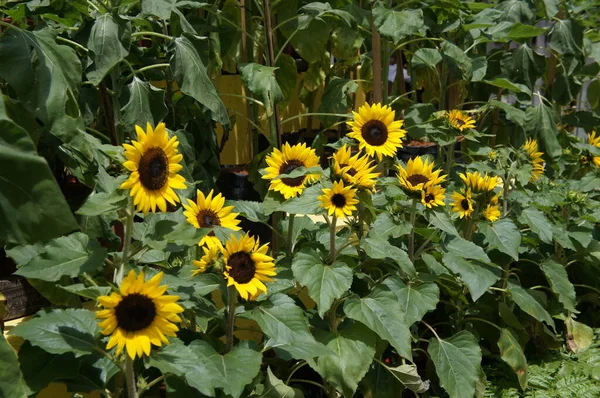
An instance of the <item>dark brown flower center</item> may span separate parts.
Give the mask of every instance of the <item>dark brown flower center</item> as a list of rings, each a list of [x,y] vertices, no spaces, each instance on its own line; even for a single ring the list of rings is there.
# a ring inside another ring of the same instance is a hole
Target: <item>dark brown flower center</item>
[[[358,173],[357,172],[352,166],[345,171],[345,175],[346,174],[350,176],[354,176]],[[339,165],[340,169],[345,169],[343,168],[350,166],[346,164],[341,164]]]
[[[197,215],[197,220],[201,228],[210,228],[214,226],[221,226],[220,219],[216,213],[211,210],[205,209],[207,210],[200,210]]]
[[[228,266],[232,267],[228,271],[229,276],[233,278],[237,283],[241,284],[245,284],[251,281],[255,274],[255,264],[250,255],[247,252],[241,251],[232,254],[228,261]]]
[[[145,154],[141,157],[138,168],[140,181],[144,187],[150,190],[159,190],[167,183],[168,173],[168,159],[164,151],[158,147],[154,147],[147,150]]]
[[[461,127],[467,123],[461,119],[455,119],[455,124],[459,127]]]
[[[339,193],[337,193],[332,196],[331,201],[336,208],[343,208],[346,204],[346,199],[344,195]]]
[[[410,176],[406,179],[414,186],[416,186],[422,183],[424,184],[425,183],[429,182],[429,180],[426,176],[419,174],[414,174]]]
[[[300,167],[303,167],[304,165],[301,161],[297,160],[290,160],[281,165],[279,170],[279,174],[290,174],[294,170]],[[292,187],[296,187],[302,185],[305,179],[305,175],[293,178],[282,178],[281,181],[286,185]]]
[[[425,202],[427,203],[431,202],[435,200],[435,195],[431,194],[427,194],[425,197]]]
[[[157,314],[155,305],[152,299],[144,295],[137,293],[124,296],[120,303],[115,308],[115,313],[117,320],[118,327],[128,332],[135,332],[146,328],[151,325]]]
[[[370,120],[363,125],[361,130],[361,134],[364,140],[369,144],[373,146],[380,146],[384,144],[387,140],[388,136],[388,130],[386,125],[382,121],[376,120]]]
[[[464,199],[460,202],[462,209],[466,211],[470,209],[470,204],[468,200],[466,199]]]

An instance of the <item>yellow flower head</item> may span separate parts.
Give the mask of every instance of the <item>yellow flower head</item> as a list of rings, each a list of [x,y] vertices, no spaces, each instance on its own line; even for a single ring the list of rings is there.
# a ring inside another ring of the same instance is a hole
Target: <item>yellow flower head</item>
[[[388,107],[378,103],[373,105],[365,104],[359,108],[358,113],[353,111],[354,120],[347,123],[352,130],[348,135],[348,137],[358,140],[360,150],[365,151],[368,155],[372,157],[376,155],[381,162],[383,156],[394,156],[397,149],[402,147],[401,139],[406,135],[406,131],[402,129],[403,121],[394,121],[395,115],[395,111]]]
[[[175,302],[180,298],[176,296],[164,295],[168,286],[164,285],[159,286],[163,276],[161,271],[146,282],[143,271],[136,275],[133,270],[121,281],[119,293],[113,292],[108,296],[98,296],[98,303],[106,309],[96,311],[96,317],[103,320],[99,322],[102,335],[111,335],[106,347],[107,351],[117,346],[116,354],[120,355],[124,347],[131,359],[145,355],[150,355],[151,345],[159,346],[170,343],[165,336],[175,336],[179,328],[173,323],[182,321],[178,314],[185,310]]]
[[[485,219],[491,222],[495,222],[496,221],[500,218],[501,214],[498,205],[488,204],[483,214]]]
[[[447,175],[441,175],[441,169],[433,171],[434,164],[427,159],[429,158],[419,157],[407,160],[406,169],[400,165],[397,166],[399,172],[398,177],[400,185],[409,191],[421,191],[426,187],[432,185],[438,185],[446,179]]]
[[[429,208],[440,206],[444,206],[445,204],[444,202],[446,189],[441,187],[440,185],[427,185],[421,192],[421,203],[425,206]]]
[[[465,113],[459,110],[451,110],[447,115],[448,120],[451,126],[461,131],[468,129],[475,128],[475,120],[469,116]]]
[[[451,196],[452,200],[452,211],[458,213],[459,213],[461,219],[465,217],[470,217],[474,210],[473,206],[472,195],[470,189],[467,189],[466,194],[464,188],[459,191],[454,191]]]
[[[373,189],[376,183],[376,179],[380,174],[372,171],[377,167],[372,165],[372,161],[366,156],[362,156],[359,154],[351,155],[351,147],[344,145],[336,151],[332,157],[333,159],[333,169],[335,174],[342,177],[344,181],[359,188],[369,189]]]
[[[266,157],[267,168],[265,169],[266,174],[261,178],[271,180],[269,190],[280,192],[286,200],[295,197],[302,193],[306,186],[316,181],[320,178],[320,174],[308,174],[301,176],[290,178],[279,178],[280,175],[286,175],[291,173],[296,169],[300,167],[309,168],[318,166],[319,160],[314,149],[307,147],[305,143],[292,146],[285,142],[281,150],[274,148],[272,153]]]
[[[522,149],[526,151],[530,160],[530,162],[533,168],[531,173],[531,177],[530,181],[538,180],[544,172],[544,161],[542,158],[543,153],[538,151],[538,145],[537,140],[533,139],[527,139]]]
[[[501,182],[500,178],[496,176],[490,176],[486,173],[481,175],[478,171],[474,172],[468,172],[464,174],[463,173],[459,174],[460,177],[466,185],[473,193],[489,192],[493,191]]]
[[[224,206],[225,198],[220,194],[213,196],[213,190],[206,196],[198,189],[196,202],[188,199],[188,205],[183,205],[185,210],[183,214],[188,222],[196,228],[211,228],[219,226],[236,231],[241,230],[238,225],[241,221],[236,218],[240,213],[233,213],[234,206]],[[212,231],[208,235],[204,236],[197,245],[205,245],[222,247],[222,244]]]
[[[261,246],[259,240],[252,237],[247,234],[238,238],[232,234],[230,240],[227,241],[223,253],[225,264],[225,268],[224,275],[227,280],[227,286],[234,286],[242,298],[246,300],[255,299],[261,292],[266,293],[268,289],[263,282],[269,282],[273,280],[269,277],[276,275],[274,261],[272,257],[267,254],[268,248],[268,244]]]
[[[221,251],[222,246],[214,245],[207,245],[202,248],[204,253],[200,260],[193,260],[193,265],[198,268],[192,272],[192,276],[196,276],[202,273],[204,273],[211,264],[213,262],[217,259]]]
[[[140,127],[136,125],[137,141],[132,139],[131,144],[124,144],[126,161],[122,164],[131,172],[128,179],[119,188],[124,189],[129,189],[135,205],[138,210],[146,214],[150,211],[155,212],[157,208],[164,213],[167,209],[167,201],[173,205],[180,200],[174,189],[185,189],[185,178],[177,174],[183,167],[179,164],[184,157],[176,150],[179,143],[176,135],[169,139],[164,123],[159,123],[155,130],[148,122],[146,132]]]
[[[341,218],[347,215],[351,215],[353,211],[357,209],[355,205],[359,202],[355,197],[357,190],[349,186],[345,187],[343,181],[333,182],[333,188],[322,188],[322,195],[317,198],[321,203],[321,207],[325,208],[330,216],[335,214],[336,217]]]
[[[592,133],[588,135],[588,144],[592,145],[596,147],[600,148],[600,135],[596,136],[596,132],[592,130]],[[591,160],[595,167],[600,167],[600,157],[598,156],[591,156]]]

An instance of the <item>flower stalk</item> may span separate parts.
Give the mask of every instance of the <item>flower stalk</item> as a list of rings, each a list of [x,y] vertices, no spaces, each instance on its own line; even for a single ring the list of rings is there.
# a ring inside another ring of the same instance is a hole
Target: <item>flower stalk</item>
[[[230,352],[233,347],[234,339],[235,312],[237,307],[237,292],[235,286],[228,286],[228,300],[227,323],[227,329],[226,333],[227,341],[226,352]]]
[[[138,398],[133,363],[133,361],[127,353],[125,356],[125,376],[128,394],[128,398]]]

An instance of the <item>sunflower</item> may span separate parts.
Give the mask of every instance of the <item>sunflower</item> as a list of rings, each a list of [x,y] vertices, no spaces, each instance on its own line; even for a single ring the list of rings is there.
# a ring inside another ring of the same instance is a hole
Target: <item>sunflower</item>
[[[305,143],[292,146],[285,142],[281,150],[274,148],[272,153],[266,157],[266,161],[269,167],[265,168],[266,174],[261,178],[271,180],[269,190],[280,192],[286,200],[300,195],[308,184],[318,180],[321,176],[318,174],[309,174],[292,178],[279,178],[279,176],[289,174],[296,169],[300,167],[310,168],[319,165],[319,160],[314,149],[307,147]]]
[[[469,116],[465,113],[459,110],[451,110],[447,115],[448,120],[451,126],[461,131],[468,129],[475,128],[475,120]]]
[[[198,268],[192,271],[192,276],[196,276],[200,274],[205,272],[208,266],[217,259],[222,247],[218,245],[207,245],[202,248],[204,253],[200,260],[194,260],[193,265]]]
[[[212,228],[216,226],[224,227],[236,231],[241,230],[238,225],[241,221],[236,218],[240,213],[233,213],[234,206],[228,206],[224,207],[225,199],[220,193],[213,197],[213,190],[206,196],[198,189],[196,203],[188,198],[188,205],[183,204],[185,211],[183,213],[189,223],[197,228]],[[205,245],[223,247],[220,241],[212,231],[198,242],[199,246]]]
[[[501,180],[498,176],[490,176],[486,173],[481,175],[478,171],[475,172],[468,172],[464,174],[463,173],[459,174],[460,177],[469,189],[476,193],[483,192],[491,192],[500,184]]]
[[[596,132],[592,130],[592,133],[588,135],[588,144],[592,145],[596,147],[600,148],[600,135],[596,137]],[[596,156],[591,156],[591,159],[593,163],[596,167],[600,167],[600,157]]]
[[[353,138],[359,141],[359,148],[372,157],[376,155],[381,162],[383,156],[394,156],[397,149],[402,147],[401,139],[406,135],[406,131],[401,129],[404,121],[394,121],[395,113],[390,107],[377,103],[373,105],[365,104],[359,108],[358,113],[353,111],[354,120],[347,123],[352,130],[347,136]]]
[[[330,216],[334,214],[337,218],[342,218],[346,215],[350,215],[358,208],[354,205],[360,202],[355,198],[357,190],[352,188],[351,186],[344,187],[343,181],[333,182],[333,188],[322,188],[322,195],[317,198],[321,203],[321,207],[327,209]]]
[[[124,144],[126,161],[122,164],[131,172],[128,179],[119,188],[124,189],[131,189],[130,196],[134,197],[134,203],[137,209],[145,214],[150,211],[155,212],[157,207],[164,213],[167,209],[167,201],[173,205],[180,200],[174,189],[185,189],[185,178],[176,173],[183,169],[180,163],[183,157],[177,150],[179,143],[176,135],[169,139],[164,123],[160,123],[154,130],[148,122],[145,133],[141,127],[136,125],[137,141],[132,139],[131,144]]]
[[[470,217],[474,210],[473,206],[471,190],[467,189],[466,194],[464,189],[461,189],[460,192],[454,191],[451,196],[453,200],[452,207],[452,211],[460,214],[460,218],[466,217]]]
[[[434,171],[433,168],[434,164],[426,158],[423,162],[423,157],[417,157],[408,161],[405,168],[400,165],[397,166],[399,173],[398,178],[401,186],[410,191],[422,191],[426,186],[433,185],[438,185],[445,180],[447,176],[445,175],[440,176],[441,170]]]
[[[427,185],[421,192],[422,197],[421,198],[421,203],[425,206],[429,208],[440,206],[444,206],[445,193],[446,189],[441,187],[440,185]]]
[[[542,158],[543,153],[538,151],[538,145],[537,140],[533,139],[527,139],[522,149],[526,151],[529,157],[533,169],[531,173],[531,181],[538,180],[544,172],[544,161]]]
[[[228,282],[228,286],[234,286],[242,298],[247,300],[256,298],[262,292],[267,293],[267,288],[263,282],[269,282],[273,280],[269,277],[276,275],[275,269],[274,260],[271,256],[267,255],[268,248],[268,244],[260,246],[259,240],[247,234],[238,238],[232,234],[230,240],[226,242],[225,248],[223,252],[225,264],[225,269],[224,274]]]
[[[501,214],[498,205],[488,204],[483,214],[486,220],[493,222],[497,221],[500,218]]]
[[[335,174],[342,177],[344,181],[359,188],[372,189],[376,183],[376,179],[380,174],[372,171],[377,167],[372,165],[372,163],[367,156],[362,156],[358,154],[351,156],[351,147],[344,145],[332,155]]]
[[[185,310],[176,303],[178,296],[165,295],[166,285],[159,286],[164,272],[160,272],[147,281],[145,281],[144,271],[137,275],[132,269],[120,285],[120,293],[113,292],[108,296],[99,296],[98,301],[105,309],[96,311],[96,317],[103,320],[99,322],[102,335],[111,335],[106,347],[107,350],[117,346],[116,354],[119,355],[125,346],[128,355],[132,359],[146,355],[150,355],[151,345],[159,346],[170,343],[165,336],[174,336],[179,329],[173,322],[181,322],[181,318],[177,315]]]

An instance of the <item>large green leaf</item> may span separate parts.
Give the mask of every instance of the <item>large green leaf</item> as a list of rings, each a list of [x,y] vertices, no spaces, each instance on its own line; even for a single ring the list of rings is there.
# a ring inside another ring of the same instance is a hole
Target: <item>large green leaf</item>
[[[407,36],[419,33],[424,28],[423,11],[419,9],[396,11],[392,9],[388,9],[382,2],[378,2],[373,9],[373,21],[379,32],[385,37],[392,40],[395,44]]]
[[[452,236],[459,236],[458,232],[452,221],[446,213],[442,211],[431,211],[426,213],[427,220],[436,228]]]
[[[90,55],[94,63],[92,67],[88,68],[87,75],[88,79],[95,85],[99,84],[107,73],[117,64],[129,54],[129,50],[131,39],[131,23],[127,20],[122,19],[117,15],[105,14],[96,18],[88,39],[87,46],[91,53]]]
[[[547,30],[544,28],[518,23],[516,23],[511,26],[511,28],[505,38],[509,40],[520,42],[525,42],[534,37],[538,36],[542,34]]]
[[[444,388],[451,398],[456,398],[473,397],[475,394],[475,388],[478,381],[481,370],[480,366],[482,354],[476,338],[469,331],[462,331],[447,339],[431,339],[427,350],[435,366],[436,372],[440,380],[440,385]]]
[[[358,88],[358,84],[353,80],[345,79],[337,77],[333,77],[328,83],[325,88],[318,111],[319,113],[342,114],[346,114],[352,107],[352,99],[351,94],[354,94]],[[325,126],[331,126],[340,118],[333,116],[329,117],[325,116],[320,116]]]
[[[552,225],[543,212],[533,207],[526,207],[521,213],[520,217],[520,221],[528,225],[534,233],[536,233],[542,242],[550,244],[552,243],[553,234],[552,233]]]
[[[319,356],[316,360],[309,360],[310,366],[314,369],[326,380],[334,386],[347,397],[353,397],[358,385],[369,369],[375,353],[376,335],[360,323],[355,323],[348,328],[336,332],[316,331],[315,335],[317,340],[332,350],[336,354]]]
[[[156,88],[150,84],[134,76],[132,82],[127,86],[129,97],[128,101],[121,110],[123,123],[128,131],[133,131],[135,125],[144,126],[149,122],[156,126],[167,114],[168,110],[165,101],[165,94],[163,90]]]
[[[483,233],[491,247],[494,247],[500,251],[512,257],[513,259],[518,260],[519,256],[519,249],[521,241],[521,235],[519,230],[515,224],[509,219],[501,219],[501,220],[491,223],[484,222],[478,223],[479,230]]]
[[[577,313],[576,306],[576,296],[575,289],[568,277],[567,271],[564,266],[551,259],[547,259],[539,265],[546,276],[554,293],[558,294],[558,299],[569,312]]]
[[[0,357],[3,359],[0,362],[0,396],[13,398],[23,398],[28,396],[27,390],[19,366],[19,361],[12,348],[6,341],[3,335],[0,338]]]
[[[319,228],[311,218],[307,216],[295,216],[294,219],[291,233],[291,237],[286,234],[286,239],[289,245],[291,245],[291,251],[293,252],[304,231],[313,231]],[[290,219],[288,218],[284,224],[284,230],[287,230],[288,224]]]
[[[412,66],[416,68],[421,67],[431,68],[435,67],[438,63],[442,61],[442,56],[440,52],[437,48],[421,48],[414,52],[412,60]]]
[[[4,101],[0,100],[0,163],[0,229],[0,241],[6,241],[24,244],[45,241],[76,230],[78,226],[62,193],[59,188],[45,159],[37,154],[34,144],[26,131],[19,127],[6,115]]]
[[[555,21],[551,31],[549,43],[552,49],[562,55],[569,54],[578,55],[582,53],[583,43],[583,30],[581,26],[577,21],[568,19],[566,20],[555,19]]]
[[[259,202],[241,200],[239,201],[226,201],[225,206],[234,206],[235,210],[233,211],[240,213],[244,217],[250,221],[257,222],[265,222],[269,220],[269,216],[264,214],[262,203]]]
[[[351,287],[353,276],[352,270],[348,266],[341,262],[336,262],[330,265],[323,263],[317,253],[313,251],[296,253],[292,263],[292,269],[294,276],[300,284],[308,288],[309,295],[317,304],[319,314],[322,318],[327,310],[328,311],[335,299],[339,298]]]
[[[472,242],[456,236],[451,239],[446,245],[446,250],[450,253],[452,253],[465,258],[476,260],[488,263],[490,263],[490,259],[485,252],[481,247]]]
[[[361,298],[356,295],[351,296],[344,304],[344,311],[348,317],[364,324],[377,334],[383,339],[388,341],[397,350],[398,354],[406,358],[412,359],[410,340],[410,332],[408,328],[402,308],[395,294],[386,288],[379,287],[366,297]]]
[[[527,387],[527,359],[524,354],[523,350],[517,338],[511,330],[503,327],[501,330],[499,339],[497,344],[500,351],[501,357],[513,370],[517,376],[520,386],[524,391]]]
[[[509,281],[508,289],[514,302],[526,313],[530,315],[539,321],[544,322],[553,329],[555,329],[554,321],[548,312],[527,290]]]
[[[184,345],[182,341],[177,340],[160,350],[153,350],[147,361],[148,366],[156,367],[165,375],[170,374],[179,376],[185,379],[188,385],[209,396],[214,396],[215,378],[218,378],[216,369],[211,361],[203,361],[191,347]]]
[[[558,141],[557,115],[555,111],[544,104],[541,103],[536,106],[528,107],[526,111],[526,131],[534,137],[538,137],[543,148],[548,155],[552,157],[556,157],[560,155],[561,151],[561,147]]]
[[[370,238],[377,238],[386,240],[390,238],[397,238],[409,234],[412,228],[408,222],[403,222],[398,220],[394,220],[388,212],[382,212],[377,217],[370,228],[367,236]]]
[[[299,359],[307,359],[332,353],[329,349],[316,341],[310,332],[307,319],[305,318],[303,310],[295,304],[291,298],[283,294],[278,293],[271,296],[251,311],[241,314],[240,316],[253,319],[258,323],[261,329],[269,338],[265,345],[265,349],[270,348],[276,348],[281,349],[287,352],[293,357]]]
[[[267,376],[264,383],[264,391],[258,396],[261,398],[305,398],[305,397],[301,390],[294,388],[288,386],[281,380],[276,377],[271,370],[269,366],[267,369]]]
[[[391,259],[398,264],[402,271],[411,276],[416,276],[416,271],[407,253],[403,250],[391,244],[386,240],[378,238],[364,238],[361,242],[360,246],[371,259],[384,259],[388,258]]]
[[[19,363],[26,384],[28,389],[28,396],[43,389],[52,382],[59,379],[71,379],[77,377],[79,364],[78,361],[72,353],[67,353],[59,355],[51,354],[38,347],[33,346],[29,342],[25,342],[19,349],[19,354],[20,358]]]
[[[591,346],[594,341],[594,330],[590,327],[582,323],[576,321],[570,316],[566,319],[565,323],[567,330],[567,344],[569,348],[572,352],[578,352],[582,350],[585,350]]]
[[[77,232],[73,234],[55,239],[47,244],[39,255],[33,258],[27,263],[23,265],[17,270],[16,274],[29,278],[33,278],[48,281],[57,281],[64,276],[74,277],[86,272],[92,272],[100,268],[104,263],[106,252],[100,245],[98,241],[92,240],[85,234]]]
[[[277,81],[275,72],[278,68],[274,67],[270,67],[254,63],[249,63],[239,67],[242,76],[242,80],[251,92],[257,96],[262,100],[267,115],[269,116],[273,115],[275,105],[285,98]]]
[[[72,353],[77,357],[89,354],[99,349],[104,350],[103,346],[99,339],[99,329],[94,312],[82,309],[73,309],[57,310],[41,312],[35,317],[16,326],[10,333],[28,340],[31,344],[41,348],[49,353],[56,354]]]
[[[141,7],[144,14],[156,16],[164,20],[170,19],[172,11],[175,9],[175,4],[178,0],[141,0]]]
[[[413,282],[406,284],[398,277],[393,276],[388,278],[383,282],[397,297],[404,311],[406,322],[409,325],[421,320],[426,313],[435,309],[439,300],[439,288],[435,283],[425,282]]]
[[[284,98],[281,104],[286,104],[294,98],[296,91],[296,86],[298,79],[298,74],[295,60],[290,56],[286,54],[281,54],[277,60],[276,65],[275,76]]]
[[[220,123],[224,128],[229,129],[229,120],[226,109],[215,88],[208,75],[207,70],[192,42],[186,37],[178,37],[173,39],[170,46],[170,50],[172,54],[170,61],[171,67],[182,92],[192,97],[211,111],[213,120]]]
[[[506,0],[498,3],[495,8],[503,12],[502,20],[511,21],[511,22],[528,23],[532,20],[535,15],[533,10],[534,6],[530,0]]]
[[[446,253],[443,257],[443,264],[452,271],[460,276],[462,280],[467,286],[471,294],[473,301],[478,300],[488,289],[491,286],[499,280],[501,276],[500,270],[484,263],[477,262],[463,258],[459,255],[452,253]]]
[[[251,382],[260,370],[262,359],[262,354],[248,347],[248,342],[243,342],[236,346],[227,354],[222,355],[215,351],[213,347],[204,341],[197,340],[188,345],[189,349],[193,352],[201,363],[207,364],[211,364],[214,370],[210,372],[215,387],[223,389],[224,393],[235,398],[240,397],[244,391],[244,387]],[[185,376],[188,380],[190,376]]]
[[[537,79],[543,72],[545,68],[545,58],[533,51],[533,49],[526,44],[524,44],[509,52],[505,52],[501,63],[502,67],[502,70],[511,81],[521,82],[531,89],[532,89]]]
[[[443,59],[453,72],[467,81],[472,81],[473,73],[472,61],[461,48],[448,41],[443,41],[441,46]]]

